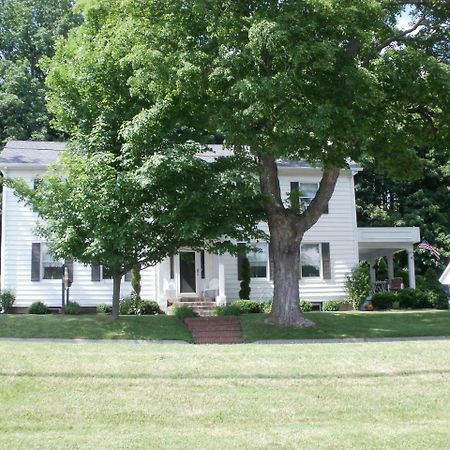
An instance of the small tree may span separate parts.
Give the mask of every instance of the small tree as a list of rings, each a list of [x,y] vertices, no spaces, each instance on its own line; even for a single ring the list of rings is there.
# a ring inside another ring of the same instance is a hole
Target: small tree
[[[250,299],[250,295],[251,289],[250,284],[251,278],[250,269],[250,265],[249,261],[247,257],[245,257],[242,261],[242,268],[241,266],[242,274],[242,280],[240,284],[239,298],[242,299]]]
[[[131,269],[131,285],[134,293],[137,298],[140,299],[141,287],[141,278],[140,267],[141,266],[137,265]]]

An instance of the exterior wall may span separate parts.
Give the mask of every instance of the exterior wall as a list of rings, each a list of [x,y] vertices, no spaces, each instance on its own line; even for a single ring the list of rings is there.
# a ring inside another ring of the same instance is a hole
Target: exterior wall
[[[358,249],[354,195],[353,176],[350,171],[342,171],[337,183],[335,191],[329,203],[329,213],[322,216],[314,227],[305,234],[303,243],[330,243],[331,279],[303,279],[300,283],[301,298],[313,301],[323,301],[345,297],[344,285],[346,276],[358,261]],[[12,288],[16,294],[16,307],[27,306],[38,300],[44,301],[50,306],[59,306],[61,302],[61,280],[51,280],[31,281],[31,243],[43,241],[33,233],[37,217],[29,208],[18,202],[12,191],[5,187],[3,197],[3,225],[4,229],[2,251],[2,288]],[[81,306],[93,306],[99,303],[109,302],[112,294],[112,280],[105,280],[98,282],[91,281],[91,267],[74,263],[74,281],[70,291],[70,298],[80,303]],[[169,257],[155,267],[146,268],[142,273],[142,297],[148,299],[156,299],[162,307],[166,308],[166,290],[176,287],[179,281],[177,271],[174,280],[170,279]],[[282,193],[287,197],[292,181],[315,183],[320,182],[321,172],[315,169],[297,168],[280,168],[280,181]],[[239,287],[237,259],[229,254],[220,256],[225,264],[225,291],[228,302],[238,298]],[[201,292],[219,278],[218,269],[218,256],[205,254],[205,279],[199,279],[199,291]],[[273,283],[269,278],[263,279],[253,278],[251,284],[251,299],[266,300],[272,297]],[[36,169],[9,169],[8,176],[21,176],[30,182],[40,171]],[[122,294],[126,296],[131,290],[130,282],[122,282]],[[267,231],[267,225],[262,223],[261,227]]]
[[[61,280],[49,280],[31,281],[31,247],[33,242],[44,242],[34,232],[37,216],[30,208],[19,202],[13,192],[8,188],[4,186],[3,201],[3,218],[4,224],[1,268],[2,278],[2,289],[12,289],[16,295],[15,306],[20,307],[28,306],[35,301],[43,301],[49,306],[61,306]],[[82,306],[94,306],[100,303],[110,303],[112,295],[112,280],[103,280],[99,282],[91,281],[91,267],[74,262],[74,279],[70,292],[70,299],[76,301]],[[142,298],[155,299],[155,267],[150,267],[142,271]],[[40,171],[34,170],[32,174],[29,170],[10,170],[6,174],[11,177],[21,177],[31,184],[33,179]],[[131,283],[123,281],[122,286],[122,295],[130,294],[131,290]]]

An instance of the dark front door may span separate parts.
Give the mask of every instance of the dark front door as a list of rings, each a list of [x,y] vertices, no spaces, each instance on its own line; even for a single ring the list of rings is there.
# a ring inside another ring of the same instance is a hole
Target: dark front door
[[[195,256],[195,252],[180,252],[180,293],[196,293],[196,277]]]

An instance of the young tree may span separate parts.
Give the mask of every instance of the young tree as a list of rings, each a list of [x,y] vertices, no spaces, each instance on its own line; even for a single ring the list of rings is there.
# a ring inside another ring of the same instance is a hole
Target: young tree
[[[88,155],[70,152],[63,153],[59,162],[31,189],[23,179],[7,179],[6,183],[14,188],[20,199],[31,205],[43,220],[36,231],[48,241],[51,250],[57,257],[74,259],[86,264],[101,264],[111,269],[113,280],[112,311],[113,319],[118,317],[121,279],[123,275],[138,265],[143,268],[153,265],[185,246],[217,252],[232,251],[236,249],[229,238],[245,239],[258,234],[255,219],[249,220],[250,216],[243,217],[242,208],[255,194],[255,187],[250,184],[241,184],[241,195],[227,200],[228,184],[236,182],[233,170],[224,170],[220,163],[207,163],[196,156],[197,146],[185,147],[150,156],[140,168],[131,170],[123,168],[118,158],[112,153],[101,152]]]

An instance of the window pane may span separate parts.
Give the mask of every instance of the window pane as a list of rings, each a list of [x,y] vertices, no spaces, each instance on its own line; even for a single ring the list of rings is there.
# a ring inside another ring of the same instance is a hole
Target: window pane
[[[300,253],[301,269],[301,276],[305,278],[310,277],[320,277],[321,258],[320,253],[319,244],[302,244]]]
[[[47,245],[43,243],[41,247],[42,249],[42,259],[43,275],[43,279],[62,279],[62,269],[63,261],[54,258],[50,253]]]
[[[315,196],[318,189],[318,184],[316,183],[300,183],[299,190],[300,188],[300,194],[301,204],[308,207],[312,200]]]
[[[268,250],[267,243],[255,244],[254,247],[258,248],[262,251],[254,252],[249,252],[247,255],[248,260],[249,260],[251,277],[256,278],[267,278],[267,270]]]
[[[105,279],[111,279],[113,278],[112,274],[112,270],[110,268],[103,266],[102,267],[102,278]]]

